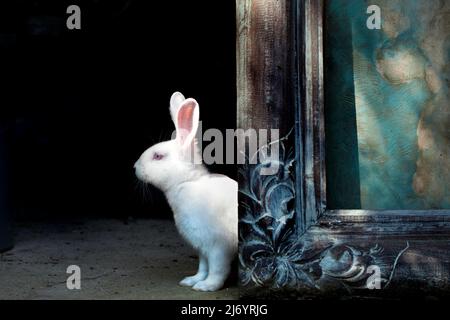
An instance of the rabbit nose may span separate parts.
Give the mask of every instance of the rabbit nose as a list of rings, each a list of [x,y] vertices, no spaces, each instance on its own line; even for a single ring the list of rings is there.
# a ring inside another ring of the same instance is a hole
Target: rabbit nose
[[[136,169],[139,164],[138,165],[139,161],[140,160],[136,161],[133,167],[134,168]]]

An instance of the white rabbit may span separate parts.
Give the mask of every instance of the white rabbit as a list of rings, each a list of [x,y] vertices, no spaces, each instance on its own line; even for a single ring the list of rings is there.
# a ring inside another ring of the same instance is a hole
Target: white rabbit
[[[231,263],[237,253],[238,239],[238,204],[237,197],[238,187],[237,182],[223,175],[210,174],[200,161],[200,152],[197,148],[194,138],[198,127],[199,117],[199,104],[193,99],[185,99],[181,93],[175,92],[172,96],[170,102],[170,113],[176,129],[176,139],[159,143],[151,147],[144,152],[134,166],[138,178],[159,188],[163,191],[173,211],[175,223],[179,232],[188,243],[198,252],[199,258],[198,272],[194,276],[186,277],[181,281],[179,285],[190,286],[197,291],[216,291],[222,287],[230,272]]]

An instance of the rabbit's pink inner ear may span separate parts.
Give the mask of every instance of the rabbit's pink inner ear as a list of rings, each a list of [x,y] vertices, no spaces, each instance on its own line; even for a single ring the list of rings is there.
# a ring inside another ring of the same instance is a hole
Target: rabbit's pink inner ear
[[[189,135],[192,131],[193,127],[193,117],[196,105],[195,101],[190,101],[183,104],[178,111],[177,122],[178,127],[177,130],[179,141],[183,146],[185,142]]]

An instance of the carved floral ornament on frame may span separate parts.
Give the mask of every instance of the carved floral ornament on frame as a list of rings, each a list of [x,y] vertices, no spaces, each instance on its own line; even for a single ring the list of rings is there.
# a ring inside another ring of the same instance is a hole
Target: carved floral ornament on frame
[[[240,202],[240,234],[239,257],[241,283],[245,286],[252,284],[261,287],[284,288],[299,288],[320,289],[328,285],[339,285],[349,290],[360,289],[383,289],[388,287],[394,274],[399,259],[409,247],[409,243],[395,255],[386,254],[381,246],[374,244],[367,249],[344,243],[337,239],[330,240],[330,238],[307,240],[298,235],[295,227],[297,217],[294,202],[296,196],[295,179],[295,153],[293,148],[289,148],[293,139],[293,129],[289,134],[273,143],[279,144],[279,161],[266,157],[269,146],[264,146],[257,151],[259,159],[267,159],[255,164],[247,164],[240,169],[241,185],[240,192],[243,198]],[[271,161],[276,161],[279,169],[275,175],[261,175],[260,171],[266,167],[275,166]]]

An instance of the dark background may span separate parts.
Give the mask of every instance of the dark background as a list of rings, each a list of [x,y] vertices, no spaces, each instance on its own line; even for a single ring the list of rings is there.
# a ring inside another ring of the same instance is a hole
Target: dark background
[[[17,220],[49,219],[73,216],[95,216],[125,218],[131,216],[172,217],[161,193],[151,187],[151,196],[145,196],[134,175],[133,164],[144,150],[157,141],[168,140],[173,129],[168,110],[170,96],[175,89],[199,101],[204,130],[210,127],[222,129],[235,127],[236,111],[235,68],[235,12],[234,1],[69,1],[17,1],[12,4],[0,4],[0,61],[1,88],[0,122],[7,145],[10,201]],[[66,7],[75,3],[81,7],[81,30],[67,30],[66,25]],[[218,165],[210,169],[235,177],[235,166]]]

